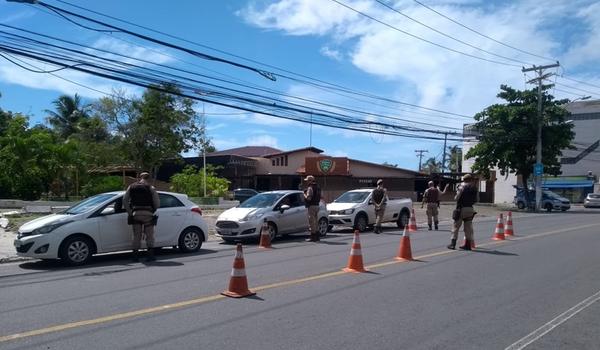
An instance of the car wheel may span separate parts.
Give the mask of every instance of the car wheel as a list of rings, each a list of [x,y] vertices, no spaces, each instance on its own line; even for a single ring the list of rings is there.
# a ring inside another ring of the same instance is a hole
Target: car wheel
[[[360,232],[364,232],[367,230],[368,224],[367,218],[366,215],[362,214],[361,214],[356,217],[355,222],[354,228]]]
[[[404,229],[409,223],[410,218],[410,214],[406,211],[402,211],[399,216],[397,221],[397,225],[400,229]]]
[[[326,236],[327,232],[328,232],[329,228],[328,220],[324,217],[320,219],[318,223],[318,230],[320,234],[321,238],[322,237]]]
[[[549,204],[546,204],[544,208],[545,208],[547,212],[551,212],[553,208],[551,204],[547,203]]]
[[[183,252],[186,253],[198,251],[202,245],[203,240],[202,238],[202,234],[200,230],[195,228],[186,228],[180,235],[178,242],[179,249]]]
[[[92,243],[90,239],[82,236],[77,236],[68,239],[62,243],[60,250],[60,258],[68,264],[74,266],[84,265],[84,264],[88,263],[92,256],[93,247]]]
[[[567,211],[567,209],[561,209],[562,213],[563,212]]]
[[[272,241],[276,238],[277,234],[277,228],[274,223],[270,222],[268,222],[268,230],[270,238],[270,241]],[[260,234],[259,236],[259,242],[260,240]]]
[[[523,210],[525,207],[525,203],[520,201],[517,204],[518,209]]]

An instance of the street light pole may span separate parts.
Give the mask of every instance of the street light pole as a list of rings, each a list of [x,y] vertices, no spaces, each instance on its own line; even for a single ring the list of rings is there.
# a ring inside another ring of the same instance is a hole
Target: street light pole
[[[523,68],[521,72],[525,73],[531,71],[535,71],[538,73],[538,77],[527,82],[529,83],[538,82],[538,95],[537,118],[537,131],[536,154],[536,163],[534,167],[535,189],[535,199],[536,201],[535,210],[539,212],[541,205],[542,191],[541,187],[543,171],[542,158],[542,136],[543,118],[542,83],[544,79],[546,79],[552,75],[551,73],[547,74],[543,74],[544,69],[554,68],[560,66],[559,61],[554,64],[542,66],[534,66],[531,68]],[[526,189],[528,184],[524,184]]]

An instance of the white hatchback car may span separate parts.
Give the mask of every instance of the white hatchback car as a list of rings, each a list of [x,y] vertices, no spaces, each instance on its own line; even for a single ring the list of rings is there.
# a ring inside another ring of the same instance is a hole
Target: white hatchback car
[[[226,241],[243,240],[260,237],[262,226],[265,220],[268,222],[270,238],[296,232],[308,232],[308,211],[305,205],[303,191],[281,190],[260,193],[250,198],[234,208],[226,210],[218,217],[215,225],[217,233],[216,235]],[[318,216],[318,229],[321,236],[326,236],[329,224],[326,205],[321,201]]]
[[[127,223],[127,214],[122,205],[124,191],[99,194],[88,198],[61,213],[45,216],[26,223],[19,228],[17,238],[14,243],[18,256],[46,259],[61,259],[72,265],[81,265],[87,263],[93,254],[127,250],[131,249],[132,229]],[[186,252],[197,251],[208,237],[208,226],[203,218],[201,209],[184,194],[159,192],[160,206],[156,213],[159,217],[155,232],[155,247],[178,246],[181,251]]]

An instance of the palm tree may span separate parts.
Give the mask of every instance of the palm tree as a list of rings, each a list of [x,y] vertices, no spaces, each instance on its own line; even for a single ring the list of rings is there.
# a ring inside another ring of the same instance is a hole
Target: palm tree
[[[425,163],[423,165],[421,171],[429,174],[433,173],[440,172],[441,168],[441,162],[437,162],[435,158],[431,157],[432,158],[427,159]]]
[[[52,102],[55,107],[55,111],[47,110],[44,111],[50,115],[46,118],[50,124],[58,133],[62,138],[66,138],[78,131],[78,125],[80,121],[88,118],[88,112],[89,106],[82,106],[81,98],[77,93],[73,97],[66,95],[62,95]]]

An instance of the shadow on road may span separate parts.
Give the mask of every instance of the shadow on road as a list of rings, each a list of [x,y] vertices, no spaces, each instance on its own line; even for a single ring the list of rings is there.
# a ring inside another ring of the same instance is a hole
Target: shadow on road
[[[472,252],[488,254],[494,255],[507,256],[519,256],[518,254],[505,252],[494,250],[490,250],[482,248],[477,248],[473,250],[472,251]]]
[[[118,253],[105,254],[94,256],[88,264],[81,266],[70,266],[59,260],[37,260],[25,262],[19,265],[20,268],[27,270],[47,271],[59,269],[66,270],[82,270],[106,266],[130,266],[137,263],[131,262],[132,257],[131,252],[122,252]],[[145,265],[158,266],[180,266],[185,264],[179,262],[169,261],[167,260],[183,257],[196,257],[215,253],[218,251],[207,249],[201,249],[197,252],[187,253],[182,253],[177,249],[165,248],[155,250],[157,261],[149,263],[145,262],[145,252],[140,258],[140,262]],[[119,273],[119,270],[114,271]]]

